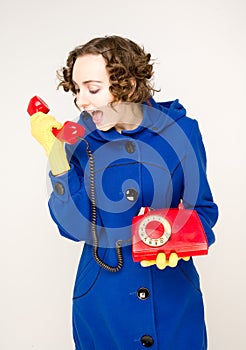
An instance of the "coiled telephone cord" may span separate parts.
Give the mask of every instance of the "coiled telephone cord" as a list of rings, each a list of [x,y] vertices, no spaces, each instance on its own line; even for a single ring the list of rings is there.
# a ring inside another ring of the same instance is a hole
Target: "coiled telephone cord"
[[[91,212],[91,224],[93,243],[93,257],[98,264],[103,268],[108,271],[114,273],[120,271],[123,266],[123,257],[121,244],[123,242],[119,240],[116,242],[116,246],[117,266],[112,266],[107,264],[99,257],[98,252],[99,242],[97,234],[97,229],[96,225],[97,217],[96,192],[95,185],[95,165],[93,153],[90,149],[88,141],[83,138],[78,138],[86,143],[86,150],[88,157],[89,161],[90,177],[90,190]]]

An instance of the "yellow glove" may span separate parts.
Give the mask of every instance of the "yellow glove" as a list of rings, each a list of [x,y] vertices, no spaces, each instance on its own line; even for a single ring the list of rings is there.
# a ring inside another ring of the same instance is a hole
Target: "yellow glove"
[[[177,254],[175,253],[171,253],[169,259],[166,259],[166,257],[165,253],[158,253],[156,260],[144,260],[140,262],[141,266],[144,267],[148,267],[154,265],[155,265],[160,269],[162,270],[166,268],[167,266],[172,267],[176,267],[178,263],[179,260],[182,259],[186,261],[187,261],[191,258],[189,257],[187,257],[179,258]]]
[[[49,156],[51,150],[55,142],[58,141],[55,137],[52,132],[52,128],[56,128],[58,129],[62,128],[62,124],[57,121],[56,120],[53,116],[48,115],[41,112],[37,112],[32,116],[30,120],[32,136],[42,145],[45,150],[47,156]]]
[[[41,112],[36,112],[38,113],[33,114],[30,119],[31,129],[32,136],[41,144],[44,149],[47,156],[48,156],[51,167],[51,170],[54,175],[62,174],[70,169],[70,167],[67,160],[66,155],[64,148],[64,143],[56,138],[53,134],[52,131],[53,128],[62,129],[62,124],[57,121],[53,116],[45,114]]]

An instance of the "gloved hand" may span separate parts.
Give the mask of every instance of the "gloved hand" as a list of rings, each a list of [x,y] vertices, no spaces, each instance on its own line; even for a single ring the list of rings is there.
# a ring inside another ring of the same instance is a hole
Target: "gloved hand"
[[[35,113],[30,119],[31,129],[32,136],[41,144],[44,149],[47,156],[48,156],[51,167],[51,170],[54,175],[62,174],[70,169],[70,167],[67,160],[66,155],[64,148],[64,143],[55,137],[52,132],[52,128],[62,129],[62,124],[57,121],[53,116],[39,112]]]
[[[56,128],[58,129],[62,128],[62,124],[57,121],[56,120],[53,116],[40,112],[36,112],[38,113],[33,114],[30,120],[32,136],[42,145],[45,150],[47,156],[49,156],[51,150],[55,142],[59,142],[58,141],[55,137],[52,132],[52,128]]]
[[[162,252],[157,254],[156,260],[144,260],[140,262],[140,263],[142,267],[146,267],[150,266],[155,265],[160,269],[162,270],[166,268],[167,266],[172,267],[176,267],[180,259],[187,261],[191,258],[189,257],[187,257],[179,258],[177,254],[175,253],[171,253],[169,259],[166,259],[166,257],[165,253]]]

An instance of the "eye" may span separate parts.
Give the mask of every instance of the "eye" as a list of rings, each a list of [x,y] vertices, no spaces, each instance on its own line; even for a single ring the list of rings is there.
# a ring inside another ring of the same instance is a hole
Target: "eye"
[[[100,89],[95,89],[97,90],[89,90],[89,91],[91,94],[95,94],[99,92]]]

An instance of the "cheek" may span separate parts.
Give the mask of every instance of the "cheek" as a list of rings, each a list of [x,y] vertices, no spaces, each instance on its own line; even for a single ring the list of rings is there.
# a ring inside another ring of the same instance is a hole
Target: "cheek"
[[[109,90],[103,90],[101,93],[96,96],[95,95],[94,101],[98,103],[97,104],[98,108],[100,105],[101,107],[106,106],[111,102],[112,102],[114,98],[113,97]]]

